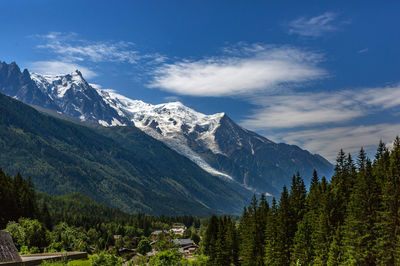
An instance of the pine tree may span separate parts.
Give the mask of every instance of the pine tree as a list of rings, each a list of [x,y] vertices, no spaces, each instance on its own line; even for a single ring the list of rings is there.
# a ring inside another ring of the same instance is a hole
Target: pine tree
[[[243,230],[240,237],[241,241],[240,248],[240,256],[242,260],[242,265],[263,265],[263,257],[260,258],[260,256],[257,252],[259,248],[257,243],[258,237],[257,238],[258,230],[257,232],[258,226],[258,220],[257,218],[259,214],[258,211],[258,203],[257,199],[254,194],[247,212],[247,219],[243,221],[243,227],[242,225]]]
[[[280,265],[281,259],[282,254],[279,248],[278,229],[278,207],[275,198],[273,198],[272,203],[271,209],[268,215],[266,226],[265,237],[265,250],[264,265]]]
[[[209,256],[209,260],[213,262],[215,261],[217,256],[216,251],[216,244],[219,226],[218,216],[213,215],[210,219],[202,242],[203,253]]]
[[[284,186],[282,191],[277,214],[277,244],[278,254],[280,255],[279,260],[279,265],[289,265],[291,257],[290,256],[290,249],[292,245],[293,235],[292,236],[293,230],[293,212],[291,209],[288,192],[286,187]]]
[[[393,145],[393,149],[390,155],[390,162],[389,173],[384,182],[382,190],[382,210],[380,213],[379,221],[376,226],[379,237],[376,244],[377,258],[377,264],[388,265],[394,265],[397,261],[399,257],[397,252],[396,252],[399,245],[398,240],[398,236],[400,232],[399,207],[400,203],[400,140],[397,136]]]
[[[51,217],[46,203],[45,202],[42,206],[41,213],[40,211],[41,220],[49,230],[52,230],[53,225]]]
[[[299,222],[298,229],[295,235],[293,247],[291,255],[292,264],[297,265],[307,265],[311,264],[314,258],[314,248],[312,240],[312,231],[313,233],[311,213],[307,213],[303,218],[301,222]]]
[[[323,177],[319,186],[319,201],[318,208],[315,214],[314,223],[314,228],[312,236],[312,242],[315,249],[315,255],[313,263],[317,265],[326,265],[328,258],[329,249],[332,233],[333,228],[331,220],[332,211],[333,207],[333,200],[331,190],[329,185],[324,177]]]
[[[343,230],[340,225],[336,230],[332,241],[330,245],[328,258],[327,265],[336,266],[343,265],[344,259],[344,253],[343,255],[344,250],[342,242],[342,232]],[[350,265],[356,265],[358,264],[350,263]]]

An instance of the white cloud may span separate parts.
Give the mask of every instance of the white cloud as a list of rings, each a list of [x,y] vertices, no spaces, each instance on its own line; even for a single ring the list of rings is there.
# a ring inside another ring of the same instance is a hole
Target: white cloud
[[[76,70],[80,70],[85,78],[91,78],[97,76],[97,74],[88,68],[85,67],[77,64],[65,62],[55,61],[36,61],[38,62],[34,62],[30,63],[28,68],[33,72],[48,75],[69,74]]]
[[[373,106],[378,107],[382,109],[386,109],[394,107],[400,105],[400,84],[386,87],[370,88],[361,90],[354,94],[354,98],[368,106]]]
[[[391,143],[396,136],[400,134],[400,124],[390,124],[385,123],[381,124],[364,126],[347,126],[322,129],[320,128],[300,131],[296,131],[288,133],[280,133],[278,139],[286,143],[299,145],[306,149],[320,154],[329,160],[333,162],[335,159],[339,150],[341,149],[356,156],[361,147],[365,147],[363,148],[372,155],[374,154],[379,140],[382,140],[386,143]]]
[[[79,39],[77,33],[68,33],[52,32],[45,35],[36,35],[45,42],[37,46],[37,48],[48,50],[57,55],[62,57],[62,61],[73,61],[73,62],[86,60],[94,62],[114,62],[135,64],[140,60],[159,63],[164,61],[166,58],[158,54],[142,54],[135,49],[135,45],[131,42],[119,41],[88,41],[83,39]]]
[[[326,12],[321,15],[309,18],[305,17],[301,17],[289,23],[289,34],[298,34],[303,36],[312,37],[317,37],[329,32],[337,31],[337,26],[333,22],[337,19],[337,14],[332,12]]]
[[[395,86],[349,90],[317,93],[313,92],[301,93],[291,93],[287,95],[283,95],[258,97],[252,99],[252,103],[258,106],[253,113],[241,122],[242,126],[257,130],[264,130],[274,128],[289,128],[304,127],[325,124],[347,122],[374,112],[398,106],[400,106],[400,85]]]
[[[164,100],[168,102],[175,102],[180,100],[180,98],[176,96],[166,96],[168,97],[164,97]]]
[[[326,72],[315,65],[322,59],[321,55],[294,48],[286,47],[271,47],[259,45],[255,45],[250,47],[245,47],[226,56],[207,58],[195,61],[185,60],[171,64],[165,64],[154,71],[154,81],[148,86],[154,88],[159,88],[176,94],[196,96],[212,96],[217,97],[224,96],[247,95],[260,91],[267,92],[276,91],[278,88],[318,79],[326,76]]]
[[[358,51],[358,53],[361,53],[359,54],[364,53],[368,52],[369,49],[367,48],[365,48]]]
[[[94,88],[99,90],[103,88],[102,87],[100,84],[93,83],[89,83],[90,86]]]
[[[349,100],[349,92],[334,93],[302,93],[276,96],[258,97],[253,99],[253,103],[261,106],[251,115],[240,123],[245,127],[257,130],[273,128],[290,128],[307,126],[327,123],[347,121],[363,115],[362,109],[351,100]]]

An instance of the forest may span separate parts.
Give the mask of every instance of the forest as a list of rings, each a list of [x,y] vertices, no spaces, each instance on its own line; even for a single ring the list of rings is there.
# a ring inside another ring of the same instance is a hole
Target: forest
[[[168,229],[172,223],[181,222],[192,228],[200,228],[198,259],[191,262],[182,259],[171,246],[160,247],[160,251],[169,252],[169,256],[159,257],[156,265],[396,265],[400,264],[400,138],[397,136],[390,148],[380,141],[374,160],[369,159],[362,148],[355,159],[341,150],[337,157],[334,175],[328,180],[314,171],[308,190],[299,172],[293,176],[290,188],[283,187],[279,200],[254,195],[249,206],[244,208],[242,217],[220,216],[214,215],[207,219],[201,219],[189,216],[181,217],[155,217],[142,214],[128,215],[93,202],[83,196],[57,197],[35,193],[32,183],[29,178],[25,180],[19,175],[12,178],[0,171],[0,202],[5,203],[0,205],[0,226],[10,232],[20,250],[88,250],[92,246],[96,247],[94,252],[106,251],[113,252],[108,249],[113,246],[115,256],[119,256],[114,247],[127,246],[141,248],[152,230],[161,228]],[[91,203],[93,212],[87,211],[80,213],[79,210]],[[129,240],[133,237],[140,237],[137,246]],[[122,235],[121,240],[116,241],[111,237],[115,234]],[[29,239],[29,229],[36,235]],[[186,237],[197,238],[189,233]],[[19,233],[25,229],[24,235]]]
[[[400,205],[400,138],[394,140],[392,149],[388,149],[384,143],[380,142],[373,162],[367,157],[365,151],[361,149],[356,159],[341,150],[337,156],[335,172],[330,181],[323,177],[319,179],[318,174],[314,172],[308,192],[300,174],[294,175],[290,189],[283,187],[279,202],[274,199],[270,205],[263,195],[259,201],[254,196],[249,207],[244,209],[243,214],[236,228],[231,229],[231,221],[227,218],[212,217],[204,236],[203,249],[212,265],[363,265],[400,265],[399,243],[400,231],[399,209]]]

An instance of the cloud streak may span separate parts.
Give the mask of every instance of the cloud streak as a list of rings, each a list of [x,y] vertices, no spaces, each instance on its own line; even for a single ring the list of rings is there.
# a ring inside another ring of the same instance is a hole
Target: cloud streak
[[[299,145],[308,150],[321,154],[333,163],[341,147],[346,152],[352,153],[353,155],[357,155],[362,146],[369,154],[374,154],[379,140],[382,140],[387,143],[391,143],[396,136],[399,135],[400,129],[400,123],[393,124],[383,123],[382,124],[370,125],[336,127],[323,129],[313,129],[280,134],[279,140],[287,143]]]
[[[323,35],[326,33],[337,31],[338,29],[334,22],[335,22],[337,18],[337,14],[332,12],[326,12],[322,14],[311,18],[305,17],[301,17],[297,19],[290,22],[289,25],[289,34],[297,34],[302,36],[311,37],[318,37]]]
[[[323,92],[317,93],[313,92],[301,93],[293,93],[286,95],[268,96],[253,98],[252,102],[259,107],[249,116],[240,123],[244,126],[256,130],[264,130],[272,128],[289,128],[306,127],[334,123],[343,123],[368,114],[377,111],[400,106],[400,85],[385,87],[352,90],[346,90],[331,92]]]
[[[253,99],[253,103],[259,106],[249,117],[242,121],[242,125],[248,128],[259,130],[274,128],[292,128],[309,126],[328,123],[348,121],[357,117],[363,115],[363,110],[351,100],[348,100],[351,93],[347,91],[337,93],[301,93],[275,96],[259,97]]]
[[[81,64],[87,65],[91,63],[125,63],[138,66],[140,64],[156,65],[164,62],[167,58],[156,53],[152,54],[146,54],[139,52],[136,48],[134,43],[122,41],[89,41],[81,38],[75,33],[70,33],[52,32],[44,35],[37,35],[33,36],[41,42],[35,47],[40,50],[45,50],[47,55],[51,55],[53,58],[47,61],[42,61],[31,63],[36,71],[42,73],[55,73],[56,70],[62,71],[56,74],[64,73],[69,69],[78,67],[83,73],[86,72],[86,77],[90,78],[97,75],[93,70]]]
[[[255,45],[250,47],[244,47],[239,50],[230,50],[228,55],[217,57],[206,58],[195,61],[185,60],[169,64],[165,64],[155,70],[153,80],[148,86],[152,88],[159,88],[166,91],[181,95],[218,97],[227,96],[247,95],[262,91],[265,92],[271,92],[283,87],[291,86],[297,84],[322,78],[327,75],[326,71],[316,65],[322,60],[322,55],[290,47],[273,47],[267,46]]]
[[[79,61],[88,60],[94,62],[114,62],[135,64],[140,60],[146,59],[153,60],[157,62],[162,62],[165,58],[157,54],[142,54],[135,49],[134,43],[122,41],[102,41],[94,42],[78,38],[78,35],[74,33],[67,33],[54,32],[44,35],[38,35],[38,37],[45,42],[37,46],[37,48],[48,50],[62,57],[67,60],[74,61]]]

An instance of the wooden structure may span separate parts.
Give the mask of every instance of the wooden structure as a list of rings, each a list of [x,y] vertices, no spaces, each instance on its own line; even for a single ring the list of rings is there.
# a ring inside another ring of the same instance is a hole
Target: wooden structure
[[[19,254],[17,249],[14,244],[12,239],[9,233],[4,231],[0,231],[0,264],[11,262],[22,262],[22,260]]]

